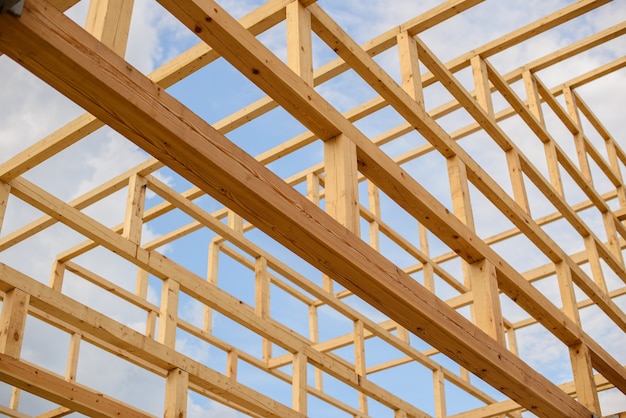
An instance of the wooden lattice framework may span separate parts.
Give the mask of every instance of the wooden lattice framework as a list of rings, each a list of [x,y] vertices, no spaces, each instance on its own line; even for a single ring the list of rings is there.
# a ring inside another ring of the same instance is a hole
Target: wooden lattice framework
[[[203,41],[150,74],[143,74],[124,60],[133,1],[91,0],[85,29],[62,14],[75,0],[26,0],[21,15],[0,14],[0,51],[89,112],[8,159],[0,155],[0,228],[7,208],[17,198],[46,215],[0,237],[0,251],[7,251],[60,222],[87,240],[57,255],[48,285],[12,267],[10,262],[0,263],[0,379],[15,389],[0,413],[17,418],[29,416],[20,411],[20,393],[24,390],[58,405],[39,417],[66,416],[74,411],[91,416],[152,417],[126,401],[81,384],[78,378],[81,349],[87,342],[151,373],[164,381],[164,417],[185,417],[191,391],[249,415],[281,417],[321,416],[312,399],[348,416],[377,416],[373,404],[395,417],[444,417],[452,398],[450,385],[485,406],[464,408],[456,417],[521,416],[525,410],[544,417],[588,417],[602,414],[598,394],[608,389],[626,394],[626,368],[583,328],[580,312],[595,308],[624,340],[626,277],[626,206],[624,132],[611,135],[576,90],[626,66],[626,56],[551,88],[536,73],[626,34],[626,22],[603,30],[503,75],[490,61],[491,56],[610,3],[603,0],[581,0],[444,64],[420,38],[420,33],[476,6],[481,0],[450,0],[359,46],[314,0],[270,0],[237,21],[212,0],[158,0],[161,5]],[[29,171],[77,143],[106,124],[154,157],[72,200],[64,201],[27,179]],[[164,91],[222,57],[267,95],[211,125]],[[279,107],[309,130],[253,158],[224,136]],[[20,357],[27,318],[34,317],[60,330],[69,339],[65,377]],[[572,382],[557,382],[533,368],[519,356],[520,330],[541,327],[568,356]],[[65,294],[68,277],[92,284],[143,312],[145,331],[97,311]],[[342,114],[315,89],[350,70],[376,92],[376,97]],[[208,251],[205,276],[158,250],[199,231],[206,231]],[[428,386],[433,399],[423,405],[395,393],[376,373],[392,370],[410,381],[415,366],[429,372],[432,378],[414,387]],[[103,248],[136,267],[137,277],[111,278],[80,263],[80,256]],[[488,174],[459,141],[477,133],[495,144],[506,169],[498,176]],[[450,201],[441,201],[412,175],[410,165],[434,154],[443,162],[433,174],[448,182]],[[282,179],[264,166],[280,160],[293,158],[313,144],[322,144],[323,161]],[[85,210],[123,189],[127,191],[125,217],[121,224],[108,228]],[[225,258],[251,273],[252,301],[245,302],[224,286],[221,264]],[[212,331],[217,315],[236,322],[258,337],[259,350],[247,350]],[[521,239],[547,259],[542,265],[514,267],[497,245]],[[184,332],[225,357],[221,369],[182,352],[177,345]],[[478,195],[507,220],[494,235],[480,236],[475,225]],[[375,137],[368,137],[355,125],[389,108],[402,118],[401,124]],[[148,242],[142,242],[142,227],[174,212],[185,214],[190,221]],[[511,117],[521,121],[539,146],[543,163],[521,151],[524,146],[501,127]],[[254,37],[285,21],[287,36],[285,64]],[[308,333],[290,329],[290,314],[275,307],[278,291],[306,311]],[[544,227],[556,223],[568,225],[585,249],[571,254],[554,240]],[[286,403],[272,394],[271,384],[253,386],[239,372],[244,365],[289,389]],[[327,338],[318,315],[325,309],[353,325],[351,332]],[[417,131],[426,141],[400,155],[388,155],[384,146]],[[313,70],[312,32],[339,56]],[[394,48],[398,53],[400,83],[387,73],[373,57]],[[432,109],[423,92],[435,84],[445,87],[454,100]],[[193,187],[179,192],[157,175],[165,166],[191,183]],[[471,122],[456,130],[445,130],[437,120],[457,112],[471,117]],[[381,240],[391,242],[413,261],[400,265],[381,249]],[[356,295],[387,317],[381,322],[347,302]],[[201,305],[203,321],[196,323],[180,315],[182,302]],[[549,279],[557,286],[561,297],[554,301],[533,284]],[[557,139],[543,117],[548,112],[568,134]],[[330,389],[329,378],[356,394],[355,402]],[[525,319],[510,320],[504,304],[518,306],[527,313]],[[390,208],[415,223],[401,227],[384,212]],[[474,83],[470,92],[455,74],[469,67]],[[207,194],[224,206],[209,212],[198,202]],[[160,301],[149,301],[149,283],[162,282]],[[554,210],[536,215],[534,200],[538,194]],[[394,355],[386,361],[371,361],[383,345]],[[302,264],[268,241],[276,242],[309,263],[308,271]],[[584,198],[573,202],[566,193],[573,185]],[[146,206],[148,192],[158,195],[161,203]],[[563,142],[573,141],[577,155],[566,154]],[[496,112],[492,100],[496,95],[507,104]],[[592,216],[600,220],[603,232],[586,222]],[[447,251],[429,250],[436,238]],[[596,187],[600,179],[611,186],[609,191]],[[522,81],[524,95],[512,86]]]

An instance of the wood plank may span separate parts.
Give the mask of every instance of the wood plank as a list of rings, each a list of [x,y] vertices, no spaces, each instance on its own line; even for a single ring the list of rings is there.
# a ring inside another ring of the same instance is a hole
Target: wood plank
[[[310,86],[314,85],[313,71],[312,42],[310,13],[303,3],[299,1],[294,1],[286,6],[287,44],[287,61],[290,67]]]
[[[141,236],[143,224],[143,219],[147,184],[145,178],[138,175],[134,175],[129,178],[128,191],[127,195],[125,215],[122,236],[123,236],[136,244],[141,244]]]
[[[187,414],[187,403],[189,380],[189,373],[186,371],[179,368],[176,368],[169,371],[166,380],[165,388],[164,413],[163,418],[186,418]]]
[[[342,225],[358,236],[360,235],[359,196],[358,189],[357,151],[355,144],[345,135],[341,134],[324,142],[324,152],[326,212],[334,218]]]
[[[2,414],[8,417],[13,418],[33,418],[32,416],[18,411],[9,407],[2,405],[0,405],[0,414]]]
[[[443,371],[440,369],[438,369],[433,372],[434,403],[435,405],[435,418],[443,418],[447,417],[446,401],[445,388],[445,380]]]
[[[90,33],[121,56],[125,55],[134,0],[90,0],[85,27],[85,29]]]
[[[167,278],[162,282],[160,313],[159,318],[158,341],[168,347],[175,348],[178,311],[178,305],[180,285],[174,278]]]
[[[255,313],[260,317],[264,319],[269,319],[271,306],[270,303],[270,275],[267,269],[267,259],[263,257],[257,257],[254,264],[255,282]],[[263,338],[262,343],[262,352],[263,360],[267,363],[272,357],[272,346],[271,341],[266,338]],[[296,409],[300,412],[306,413],[307,412]]]
[[[16,358],[20,357],[28,311],[30,295],[18,289],[11,289],[5,293],[0,314],[0,353]]]
[[[7,183],[0,181],[0,231],[2,231],[3,224],[10,193],[10,187]]]
[[[6,382],[50,401],[64,406],[75,411],[92,417],[105,418],[116,416],[150,418],[154,417],[130,406],[126,405],[103,394],[72,382],[69,382],[54,374],[7,355],[0,353],[0,379]]]
[[[354,358],[355,370],[359,383],[367,379],[366,355],[365,344],[365,332],[363,322],[357,319],[354,323],[354,328],[352,342],[354,345]],[[358,393],[359,405],[359,409],[364,415],[368,415],[368,397],[363,393]]]
[[[53,409],[45,413],[37,415],[35,418],[59,418],[64,417],[73,413],[74,411],[70,410],[69,408],[63,407],[60,407]]]
[[[298,352],[293,354],[292,399],[292,405],[293,409],[306,415],[308,410],[307,403],[307,357],[302,353]]]
[[[424,99],[420,69],[419,65],[418,52],[417,46],[414,38],[410,35],[408,31],[404,31],[397,35],[397,40],[400,64],[402,86],[407,93],[424,108]]]
[[[72,382],[76,381],[76,377],[77,373],[79,356],[80,350],[80,344],[83,336],[79,333],[72,333],[70,339],[66,369],[65,380]]]

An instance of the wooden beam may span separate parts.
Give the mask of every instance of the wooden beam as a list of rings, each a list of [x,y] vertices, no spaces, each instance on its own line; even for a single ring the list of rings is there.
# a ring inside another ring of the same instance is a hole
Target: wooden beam
[[[18,289],[11,289],[5,293],[5,295],[0,313],[0,353],[19,359],[22,346],[28,310],[30,295]]]
[[[293,354],[292,389],[292,408],[303,414],[308,415],[307,412],[307,357],[302,353],[298,352]]]
[[[189,380],[189,373],[186,371],[179,368],[176,368],[169,371],[166,379],[165,392],[164,418],[186,418],[187,414],[187,403]]]
[[[125,55],[134,0],[90,0],[89,5],[85,28],[90,33],[121,56]]]
[[[0,231],[2,231],[3,224],[9,197],[10,190],[10,186],[4,182],[0,181]]]
[[[310,86],[314,86],[313,69],[312,42],[310,13],[300,0],[296,0],[286,6],[287,42],[287,61],[290,67]]]
[[[40,414],[33,418],[61,418],[71,414],[75,412],[70,409],[65,407],[58,407],[42,414]]]
[[[154,418],[154,417],[130,406],[126,405],[103,394],[72,382],[68,382],[62,378],[39,367],[36,367],[25,362],[0,353],[0,379],[6,382],[52,402],[62,405],[72,410],[92,417],[103,418],[118,416],[133,418]]]

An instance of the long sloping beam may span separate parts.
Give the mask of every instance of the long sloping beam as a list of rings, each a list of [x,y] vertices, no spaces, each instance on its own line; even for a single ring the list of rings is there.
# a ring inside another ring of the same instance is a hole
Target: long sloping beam
[[[85,387],[74,382],[67,381],[61,377],[18,359],[5,354],[0,353],[0,380],[44,398],[66,406],[77,412],[93,417],[105,418],[115,416],[134,418],[153,418],[153,416],[108,397],[103,394]]]
[[[455,360],[530,410],[547,417],[590,417],[590,412],[514,355],[508,351],[381,255],[330,217],[148,79],[42,0],[27,1],[21,19],[6,15],[0,17],[0,49],[67,96],[205,191],[252,222],[269,235]],[[194,2],[162,3],[198,33],[213,31],[215,46],[239,57],[238,65],[248,69],[246,76],[266,79],[266,83],[281,82],[276,88],[287,85],[284,95],[293,94],[295,85],[299,93],[309,93],[295,97],[274,97],[288,110],[322,138],[330,138],[342,132],[328,117],[342,116],[293,73],[289,74],[275,61],[269,64],[281,68],[280,78],[267,64],[275,58],[239,24],[213,2],[206,0],[201,8]],[[392,178],[407,176],[381,152],[375,158],[362,154],[361,164],[370,164],[369,171],[380,169],[379,178],[392,170]],[[460,251],[470,258],[480,259],[483,255],[474,248],[474,236],[459,237],[448,230],[441,232],[460,242]],[[432,199],[424,193],[421,208],[448,226],[460,223],[453,215],[440,213],[429,207]]]

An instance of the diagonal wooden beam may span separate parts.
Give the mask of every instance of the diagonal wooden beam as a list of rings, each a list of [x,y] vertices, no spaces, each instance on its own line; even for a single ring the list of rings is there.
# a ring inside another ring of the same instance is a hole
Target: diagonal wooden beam
[[[94,417],[105,418],[115,416],[120,416],[132,418],[154,418],[152,416],[98,392],[73,382],[67,381],[61,377],[23,361],[4,354],[0,354],[0,379],[12,385],[54,402],[68,407],[75,411]]]
[[[22,17],[0,16],[0,49],[83,107],[207,192],[252,222],[265,232],[322,271],[330,275],[395,320],[524,406],[542,416],[559,417],[588,417],[591,413],[518,358],[497,344],[475,326],[326,214],[136,70],[43,1],[27,1]],[[197,33],[210,39],[214,48],[256,82],[273,93],[274,98],[303,123],[323,138],[329,138],[343,131],[363,142],[364,136],[290,70],[280,62],[237,22],[212,1],[204,1],[201,7],[193,1],[163,2],[161,2]],[[413,181],[403,179],[408,175],[375,147],[359,154],[361,168],[381,180],[390,176],[393,180],[385,189],[397,186],[416,198],[411,201],[420,210],[437,218],[444,229],[438,232],[449,235],[448,241],[460,242],[459,251],[469,258],[483,257],[474,246],[475,235],[460,236],[451,226],[461,223]]]

